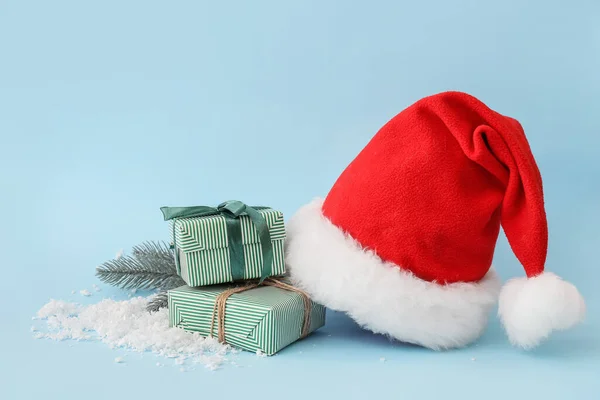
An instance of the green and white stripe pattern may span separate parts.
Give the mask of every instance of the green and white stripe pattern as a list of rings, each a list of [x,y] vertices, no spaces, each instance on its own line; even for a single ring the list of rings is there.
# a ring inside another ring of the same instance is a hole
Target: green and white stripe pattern
[[[304,314],[304,304],[300,294],[271,286],[262,286],[244,292],[231,295],[227,300],[225,312],[225,341],[234,347],[253,352],[259,350],[267,355],[272,355],[300,338]],[[215,301],[219,294],[230,287],[226,284],[208,287],[194,288],[183,286],[168,292],[168,301],[170,326],[183,328],[184,330],[198,332],[203,336],[209,336]],[[325,325],[326,308],[313,302],[312,307],[310,333]],[[212,334],[218,337],[216,318]]]
[[[184,218],[171,221],[171,232],[175,232],[173,240],[177,257],[177,266],[181,276],[188,285],[193,287],[232,282],[225,216],[216,215],[207,217]],[[258,233],[250,218],[246,214],[239,217],[241,227],[245,264],[244,279],[253,279],[260,278],[262,269],[262,253]],[[284,248],[284,243],[286,235],[283,214],[276,209],[258,210],[265,218],[271,237],[273,248],[273,255],[272,276],[285,275]]]

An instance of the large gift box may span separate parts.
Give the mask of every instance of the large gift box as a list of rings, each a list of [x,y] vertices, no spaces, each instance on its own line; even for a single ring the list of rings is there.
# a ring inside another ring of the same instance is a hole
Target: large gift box
[[[325,307],[311,301],[305,293],[281,281],[267,279],[259,286],[248,286],[216,285],[208,287],[193,288],[188,286],[183,286],[168,292],[168,307],[171,327],[179,327],[189,331],[198,332],[203,336],[219,337],[219,341],[247,351],[260,352],[266,355],[272,355],[287,346],[321,327],[325,324]]]
[[[164,219],[170,221],[170,226],[175,254],[175,259],[178,273],[188,285],[194,287],[276,276],[285,275],[284,244],[286,235],[283,214],[279,211],[266,207],[250,207],[239,201],[228,201],[215,208],[203,206],[187,207],[161,207]]]

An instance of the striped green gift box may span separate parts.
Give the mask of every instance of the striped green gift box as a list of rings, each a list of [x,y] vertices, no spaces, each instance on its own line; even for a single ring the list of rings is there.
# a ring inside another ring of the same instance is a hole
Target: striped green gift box
[[[260,351],[267,355],[272,355],[300,338],[304,319],[305,306],[301,295],[295,292],[269,286],[259,287],[231,295],[225,303],[224,323],[225,341],[232,346],[245,350],[255,352]],[[217,296],[232,287],[228,285],[216,285],[208,287],[195,288],[184,286],[168,291],[168,303],[170,326],[183,328],[188,331],[198,332],[203,336],[210,336],[212,326],[212,336],[217,337],[218,333],[213,312]],[[311,301],[310,327],[307,332],[313,332],[325,324],[325,307]]]
[[[228,236],[225,217],[221,215],[213,215],[205,217],[196,217],[175,219],[171,221],[171,232],[175,235],[172,239],[175,247],[177,269],[180,275],[187,285],[194,287],[233,282]],[[242,240],[245,264],[243,280],[260,278],[263,264],[262,252],[257,229],[248,215],[241,215],[238,220],[241,226]],[[284,243],[286,235],[283,214],[279,211],[268,208],[257,210],[265,219],[270,233],[273,250],[273,259],[271,276],[285,275],[284,248]]]

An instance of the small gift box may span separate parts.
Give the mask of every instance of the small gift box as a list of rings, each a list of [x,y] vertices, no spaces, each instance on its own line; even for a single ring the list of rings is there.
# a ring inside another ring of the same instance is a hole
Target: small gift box
[[[284,244],[286,234],[283,214],[279,211],[266,207],[250,207],[239,201],[228,201],[215,208],[203,206],[187,207],[161,207],[164,219],[170,221],[177,271],[188,286],[195,287],[253,279],[264,279],[270,276],[285,275]]]
[[[269,278],[261,284],[246,284],[242,286],[220,285],[197,288],[183,286],[168,292],[168,307],[171,327],[179,327],[189,331],[198,332],[203,336],[215,336],[222,342],[244,350],[255,352],[259,351],[266,355],[272,355],[294,342],[306,336],[324,325],[326,311],[324,306],[312,302],[306,293],[284,282]]]

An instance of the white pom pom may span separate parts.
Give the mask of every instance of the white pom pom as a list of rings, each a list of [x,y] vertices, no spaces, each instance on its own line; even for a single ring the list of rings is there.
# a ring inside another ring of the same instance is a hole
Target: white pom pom
[[[518,278],[508,281],[501,290],[499,301],[499,315],[510,340],[512,344],[528,349],[535,347],[546,338],[555,330],[565,330],[570,328],[583,320],[585,315],[585,302],[575,286],[552,273],[546,272],[532,278]]]

